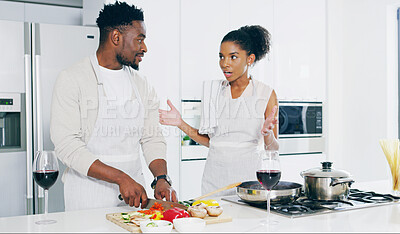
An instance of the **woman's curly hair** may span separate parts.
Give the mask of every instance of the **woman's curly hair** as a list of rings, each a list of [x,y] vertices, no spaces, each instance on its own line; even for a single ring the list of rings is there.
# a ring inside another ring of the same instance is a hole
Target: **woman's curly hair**
[[[249,26],[247,25],[242,27],[237,30],[232,31],[225,35],[221,42],[222,43],[228,41],[233,42],[240,46],[243,50],[247,51],[247,55],[255,54],[255,62],[260,60],[265,57],[265,56],[270,50],[270,33],[266,29],[259,25],[253,25]]]

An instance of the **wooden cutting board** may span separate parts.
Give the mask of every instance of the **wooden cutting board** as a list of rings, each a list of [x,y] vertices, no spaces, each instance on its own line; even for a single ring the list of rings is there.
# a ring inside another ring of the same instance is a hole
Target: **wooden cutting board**
[[[139,227],[132,223],[124,223],[122,218],[121,217],[121,213],[113,213],[109,214],[106,214],[106,219],[114,223],[128,231],[134,233],[141,233],[140,227]],[[217,217],[213,217],[207,216],[203,219],[206,221],[206,224],[214,224],[219,223],[230,222],[232,221],[232,217],[224,214],[223,212],[221,215]]]

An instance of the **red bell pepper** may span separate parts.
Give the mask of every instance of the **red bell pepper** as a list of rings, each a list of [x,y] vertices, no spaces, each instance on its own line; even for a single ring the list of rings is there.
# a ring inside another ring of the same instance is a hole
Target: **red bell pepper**
[[[190,217],[189,213],[181,208],[176,207],[171,209],[170,209],[164,212],[163,214],[164,218],[163,216],[162,220],[166,220],[172,222],[173,222],[174,219],[179,218]]]

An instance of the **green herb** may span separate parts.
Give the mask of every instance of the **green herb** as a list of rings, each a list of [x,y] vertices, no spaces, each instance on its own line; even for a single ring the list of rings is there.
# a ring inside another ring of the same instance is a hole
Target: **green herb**
[[[156,223],[152,222],[149,223],[145,226],[148,227],[158,227],[158,225]]]

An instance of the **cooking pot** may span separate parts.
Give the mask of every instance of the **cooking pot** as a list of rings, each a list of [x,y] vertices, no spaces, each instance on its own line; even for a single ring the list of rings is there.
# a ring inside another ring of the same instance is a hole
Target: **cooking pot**
[[[341,170],[336,170],[332,168],[332,162],[322,162],[322,168],[315,168],[304,171],[299,174],[304,178],[304,188],[305,194],[309,199],[318,200],[346,200],[348,197],[351,185],[354,181],[350,176],[348,172]]]
[[[278,181],[280,182],[274,186],[270,193],[270,198],[272,203],[285,203],[293,201],[298,198],[301,192],[302,185],[294,182]],[[262,187],[258,181],[246,181],[239,185],[236,192],[237,194],[243,201],[252,203],[263,202],[267,202],[267,191]]]

